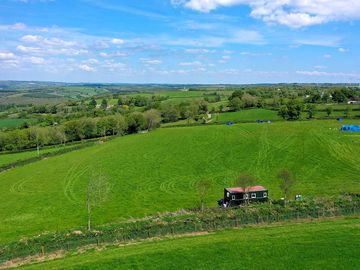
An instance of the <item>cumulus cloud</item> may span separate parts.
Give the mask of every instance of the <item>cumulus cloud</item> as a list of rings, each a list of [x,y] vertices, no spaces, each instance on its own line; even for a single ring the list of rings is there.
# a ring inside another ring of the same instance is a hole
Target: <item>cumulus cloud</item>
[[[121,45],[125,43],[126,42],[122,39],[117,38],[113,38],[111,41],[111,43],[117,45]]]
[[[96,69],[86,64],[82,64],[84,65],[79,65],[79,69],[83,71],[90,72],[94,72],[95,70]]]
[[[1,51],[0,52],[0,60],[4,60],[11,59],[15,58],[15,54],[11,52]]]
[[[19,51],[25,53],[39,52],[40,48],[34,47],[25,46],[21,45],[19,45],[15,48]]]
[[[250,7],[251,11],[250,15],[255,18],[260,19],[268,23],[275,23],[285,25],[296,28],[318,24],[322,24],[332,21],[346,21],[360,18],[360,1],[356,0],[271,0],[172,0],[172,5],[182,5],[188,8],[202,12],[209,12],[220,7],[229,7],[237,5],[246,5]]]

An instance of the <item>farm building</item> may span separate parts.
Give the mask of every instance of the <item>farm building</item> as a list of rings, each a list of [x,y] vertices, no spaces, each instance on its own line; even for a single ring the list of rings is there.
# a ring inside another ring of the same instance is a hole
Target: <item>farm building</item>
[[[341,131],[346,132],[360,132],[360,127],[356,125],[344,125],[341,127]]]
[[[223,199],[219,201],[219,205],[220,204],[226,207],[235,206],[239,205],[243,203],[247,200],[251,202],[264,202],[268,200],[268,190],[262,186],[252,186],[244,190],[244,189],[239,187],[227,188],[224,189],[224,195]]]

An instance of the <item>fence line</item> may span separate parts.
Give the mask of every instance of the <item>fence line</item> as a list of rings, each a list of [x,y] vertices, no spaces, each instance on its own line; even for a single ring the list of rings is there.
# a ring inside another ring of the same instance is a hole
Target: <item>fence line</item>
[[[13,259],[36,255],[40,255],[61,250],[68,251],[75,250],[81,246],[108,244],[113,243],[123,243],[155,237],[159,237],[206,231],[212,231],[220,229],[232,228],[252,224],[270,223],[289,220],[312,218],[332,217],[357,214],[360,213],[360,203],[357,201],[349,205],[330,208],[323,208],[301,209],[289,211],[288,209],[279,207],[263,209],[259,208],[257,210],[250,213],[243,210],[223,210],[218,212],[213,216],[205,216],[200,212],[188,217],[184,220],[165,221],[161,220],[152,221],[152,223],[137,222],[124,224],[118,227],[113,227],[98,231],[79,233],[59,233],[41,237],[10,243],[6,245],[0,246],[0,264]]]

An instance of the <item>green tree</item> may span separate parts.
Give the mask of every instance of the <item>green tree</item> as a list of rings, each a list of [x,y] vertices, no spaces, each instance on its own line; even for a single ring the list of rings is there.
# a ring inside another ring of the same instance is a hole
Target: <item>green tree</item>
[[[285,205],[287,200],[288,200],[293,187],[296,182],[295,178],[289,170],[283,169],[278,173],[278,177],[280,180],[280,184],[279,186],[282,191],[284,195],[285,203]]]
[[[40,155],[40,147],[44,146],[47,143],[48,139],[48,130],[45,128],[41,128],[36,126],[29,128],[29,136],[32,142],[33,141],[35,144],[37,149],[37,153],[39,157]]]
[[[242,173],[238,176],[236,184],[241,188],[243,189],[244,193],[244,201],[247,205],[249,203],[249,199],[250,197],[248,191],[249,193],[249,188],[253,185],[254,185],[256,180],[255,177],[247,173]]]
[[[248,94],[244,94],[241,99],[243,106],[243,107],[248,108],[257,106],[256,105],[257,101],[256,97],[253,96]]]
[[[325,110],[327,114],[328,117],[330,117],[330,115],[331,115],[333,111],[333,107],[329,106],[327,106]]]
[[[159,111],[154,109],[152,109],[145,112],[144,111],[144,116],[146,120],[146,126],[147,130],[152,130],[160,126],[161,119],[161,115]]]
[[[278,115],[282,117],[283,119],[287,119],[288,117],[288,107],[285,105],[281,105],[283,106],[280,106],[278,113]]]
[[[101,106],[100,105],[101,109],[106,110],[107,106],[108,108],[108,103],[106,99],[102,99]]]
[[[97,103],[94,97],[92,97],[90,101],[88,106],[90,110],[91,109],[95,109],[97,104]]]
[[[347,106],[345,113],[346,118],[351,118],[352,114],[352,108],[349,106]]]
[[[314,117],[315,111],[316,106],[313,104],[307,104],[306,109],[307,115],[308,113],[308,118],[311,119]]]
[[[146,128],[146,120],[143,114],[139,112],[132,112],[127,118],[128,129],[128,133],[136,133]]]
[[[229,102],[229,106],[232,110],[237,111],[241,110],[241,109],[243,105],[243,104],[240,98],[238,97],[236,97],[232,99]]]
[[[201,211],[205,210],[204,209],[204,204],[207,197],[212,187],[212,182],[204,179],[197,182],[196,186],[200,202]]]
[[[92,222],[92,212],[94,208],[99,206],[102,204],[107,200],[112,188],[105,176],[101,174],[97,175],[93,173],[93,174],[88,183],[86,195],[87,195],[86,202],[88,218],[88,228],[89,232],[91,230]]]

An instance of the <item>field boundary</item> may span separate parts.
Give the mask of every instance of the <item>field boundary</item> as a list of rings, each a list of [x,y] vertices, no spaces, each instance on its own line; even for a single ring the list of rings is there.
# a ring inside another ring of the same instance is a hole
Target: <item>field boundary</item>
[[[153,237],[144,239],[140,239],[136,241],[130,241],[125,243],[121,242],[113,243],[92,244],[78,248],[74,251],[69,251],[61,250],[57,251],[47,254],[39,254],[22,258],[15,259],[4,263],[0,265],[0,270],[5,269],[9,269],[32,264],[43,263],[65,258],[68,256],[74,256],[79,255],[85,253],[90,250],[95,250],[99,252],[108,249],[106,248],[127,247],[147,243],[170,240],[172,239],[187,238],[201,236],[213,235],[215,233],[225,229],[218,229],[215,231],[200,231],[196,232],[179,234],[165,235],[161,237]],[[357,213],[354,215],[344,216],[328,217],[310,218],[293,220],[281,221],[269,224],[265,223],[259,224],[252,224],[230,228],[234,230],[238,228],[247,227],[255,227],[260,228],[285,226],[295,224],[310,224],[316,221],[324,222],[328,221],[339,220],[343,220],[349,217],[358,218],[360,217]]]
[[[355,194],[353,195],[346,195],[342,198],[336,198],[316,199],[299,202],[289,202],[286,207],[276,203],[262,204],[255,204],[245,207],[225,209],[217,208],[209,208],[204,211],[194,210],[186,210],[122,223],[100,226],[91,231],[86,231],[85,228],[63,232],[43,234],[33,238],[26,238],[6,244],[0,245],[0,267],[8,262],[31,256],[44,256],[58,251],[71,252],[90,245],[100,246],[105,244],[124,243],[122,244],[156,237],[161,238],[166,236],[170,236],[193,233],[210,232],[224,229],[240,227],[248,225],[277,223],[279,222],[309,219],[357,215],[360,213],[360,196]]]

